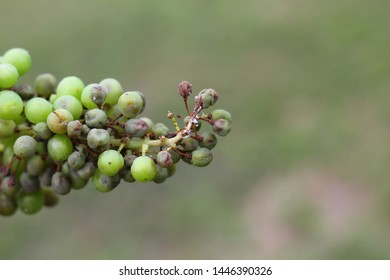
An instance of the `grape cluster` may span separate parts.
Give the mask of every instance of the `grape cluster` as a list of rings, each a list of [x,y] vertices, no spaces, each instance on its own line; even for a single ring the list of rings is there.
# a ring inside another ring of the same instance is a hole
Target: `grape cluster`
[[[196,94],[194,108],[190,111],[187,100],[192,92],[192,85],[186,81],[181,82],[178,87],[179,93],[184,101],[186,116],[178,115],[168,111],[167,117],[172,123],[175,129],[171,130],[161,122],[155,123],[148,117],[141,116],[146,104],[145,95],[138,91],[124,91],[121,85],[116,79],[108,78],[96,83],[85,85],[80,78],[73,76],[65,77],[57,83],[56,77],[48,73],[37,76],[33,86],[26,84],[18,85],[19,77],[28,72],[32,61],[29,52],[20,48],[12,48],[0,58],[0,215],[9,216],[16,212],[18,208],[26,214],[35,214],[45,206],[51,207],[57,204],[59,195],[66,195],[73,189],[82,189],[91,180],[98,191],[107,193],[117,187],[122,180],[126,182],[149,182],[162,183],[176,172],[176,164],[181,160],[192,165],[201,167],[209,165],[213,158],[211,151],[217,144],[217,135],[224,136],[230,132],[232,117],[227,110],[217,109],[208,114],[203,111],[216,103],[219,97],[218,93],[213,89],[205,89]],[[211,129],[200,132],[202,123],[210,124]]]

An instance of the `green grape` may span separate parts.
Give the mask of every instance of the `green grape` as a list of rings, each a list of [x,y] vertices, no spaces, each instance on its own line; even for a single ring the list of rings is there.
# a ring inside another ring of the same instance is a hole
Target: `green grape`
[[[203,147],[210,149],[214,148],[215,147],[217,143],[217,139],[215,135],[212,133],[208,132],[204,132],[200,135],[202,139],[199,143],[200,146]]]
[[[143,118],[139,118],[147,123],[147,127],[148,127],[147,133],[151,133],[153,130],[154,124],[152,120],[150,118],[146,117],[141,117]]]
[[[13,86],[17,83],[19,76],[17,69],[12,65],[8,63],[1,63],[0,66],[0,88],[8,88]]]
[[[59,83],[57,87],[56,92],[58,96],[71,95],[75,97],[79,100],[81,100],[81,95],[84,88],[84,84],[82,80],[79,78],[74,76],[70,76],[62,79]]]
[[[46,188],[42,188],[42,192],[44,197],[44,206],[48,207],[52,207],[58,204],[59,199],[57,195],[49,188],[45,187]]]
[[[183,148],[184,151],[191,152],[196,149],[199,145],[199,141],[196,139],[189,137],[180,142],[180,144]]]
[[[49,98],[49,102],[53,104],[54,104],[55,100],[59,97],[57,94],[51,94]]]
[[[137,158],[136,158],[133,163],[131,167],[131,174],[134,178],[137,181],[141,182],[145,182],[152,181],[156,175],[157,173],[157,167],[153,160],[150,157],[146,156],[141,156]]]
[[[99,170],[98,169],[92,178],[92,181],[95,186],[96,189],[101,192],[108,192],[112,190],[118,186],[120,182],[120,177],[116,175],[112,176],[109,176],[104,174]]]
[[[63,172],[57,172],[55,173],[54,173],[52,178],[51,181],[51,187],[54,192],[61,195],[65,195],[69,193],[71,191],[71,187],[69,181]]]
[[[212,126],[213,131],[217,134],[221,136],[225,136],[230,132],[231,128],[231,124],[228,120],[224,119],[219,119],[215,120]]]
[[[102,174],[104,174],[108,176],[113,176],[117,174],[121,169],[124,165],[124,159],[122,155],[117,151],[113,150],[107,150],[100,154],[98,161],[98,168]]]
[[[157,163],[162,167],[166,168],[173,164],[172,154],[167,151],[160,151],[157,155]]]
[[[7,138],[13,135],[15,132],[16,125],[14,121],[10,120],[4,120],[0,119],[0,138]]]
[[[200,148],[192,152],[191,163],[196,166],[202,167],[206,166],[212,161],[213,157],[213,156],[209,149],[205,148]]]
[[[40,187],[38,177],[29,175],[27,172],[23,172],[20,177],[19,180],[21,187],[22,191],[26,192],[27,193],[33,193],[39,190]]]
[[[86,109],[91,109],[98,108],[98,105],[94,102],[93,97],[100,96],[104,95],[107,96],[106,89],[102,86],[98,84],[90,84],[86,86],[82,92],[81,97],[81,101],[84,107],[88,108]]]
[[[7,176],[2,179],[0,187],[1,193],[2,194],[3,194],[7,197],[15,197],[17,193],[18,193],[20,189],[20,185],[15,178],[10,176]]]
[[[24,112],[27,119],[28,120],[33,123],[36,124],[40,122],[46,122],[47,119],[49,115],[53,110],[53,106],[50,102],[45,99],[41,97],[34,97],[27,102],[25,106],[25,110]]]
[[[96,170],[96,166],[91,162],[87,162],[82,168],[77,171],[77,175],[83,179],[86,180],[90,179],[92,177]]]
[[[44,73],[36,77],[34,85],[35,90],[38,95],[46,98],[55,93],[55,91],[57,84],[57,80],[55,76],[49,73]]]
[[[154,133],[156,137],[166,136],[169,132],[169,129],[165,124],[161,123],[155,123],[153,127],[153,133]]]
[[[72,189],[81,189],[85,187],[88,183],[88,179],[84,179],[78,175],[76,170],[72,169],[71,169],[69,174],[67,177],[70,183]]]
[[[91,129],[87,136],[87,142],[88,146],[92,149],[99,148],[106,148],[108,145],[110,140],[110,136],[108,132],[106,130],[102,129],[98,129],[94,128],[95,129]]]
[[[9,120],[15,120],[19,118],[23,110],[23,102],[20,96],[16,93],[12,91],[8,90],[2,90],[4,91],[0,91],[0,119]]]
[[[131,167],[132,164],[137,157],[136,155],[128,154],[127,153],[124,157],[125,166],[127,167]]]
[[[71,113],[68,110],[64,109],[57,109],[50,113],[46,121],[48,126],[51,131],[57,134],[65,134],[67,131],[67,124],[71,121],[73,121],[73,117]]]
[[[77,170],[78,169],[82,168],[85,164],[86,159],[83,153],[79,152],[80,151],[75,151],[68,157],[67,161],[70,167]]]
[[[217,101],[219,97],[218,93],[213,89],[203,89],[198,95],[196,98],[197,101],[200,100],[203,108],[207,108],[215,104]]]
[[[27,173],[33,176],[39,176],[45,170],[46,166],[46,164],[42,157],[38,155],[33,155],[29,160],[27,164]]]
[[[149,129],[148,125],[144,120],[140,119],[137,119],[133,118],[135,119],[130,119],[126,121],[125,126],[125,130],[128,135],[134,137],[144,137]]]
[[[10,198],[0,193],[0,215],[5,216],[9,216],[13,215],[16,211],[17,210],[17,206],[16,202],[14,198]]]
[[[5,53],[3,57],[3,62],[9,63],[13,65],[17,70],[20,76],[25,74],[26,73],[27,73],[31,66],[32,60],[30,55],[28,51],[24,49],[20,48],[12,48]]]
[[[26,214],[34,214],[40,211],[42,208],[44,204],[44,196],[41,190],[39,190],[33,193],[27,193],[22,191],[18,193],[17,198],[17,204],[22,212]]]
[[[38,122],[37,124],[33,126],[33,130],[35,134],[36,137],[41,139],[46,140],[50,139],[52,137],[53,133],[48,127],[46,122]]]
[[[102,110],[98,109],[91,109],[93,110],[88,110],[85,114],[85,121],[89,128],[104,128],[106,125],[107,121],[107,117],[106,113]]]
[[[73,145],[70,139],[67,135],[61,134],[57,134],[50,138],[47,145],[48,152],[51,157],[54,161],[65,161],[73,151]]]
[[[212,111],[211,116],[212,120],[222,119],[229,120],[227,121],[232,122],[232,117],[231,113],[223,109],[217,109]]]
[[[143,107],[144,103],[142,97],[139,92],[133,91],[129,92],[126,92],[121,95],[118,100],[118,107],[120,111],[125,117],[130,118],[136,117],[136,116],[142,112]]]
[[[35,95],[35,93],[33,89],[30,85],[26,84],[20,84],[22,85],[17,85],[14,87],[14,91],[18,93],[18,94],[22,99],[23,100],[28,100],[34,97]]]
[[[69,137],[77,139],[81,138],[81,136],[83,132],[83,124],[78,120],[73,120],[75,121],[70,121],[67,126],[67,133]]]
[[[75,119],[79,119],[81,116],[83,112],[83,107],[81,103],[76,97],[69,95],[65,96],[60,96],[54,101],[53,106],[54,109],[65,109],[69,111],[72,115],[74,120]]]
[[[141,149],[143,144],[144,144],[144,139],[142,138],[137,137],[133,137],[129,139],[128,139],[126,143],[128,148],[132,150],[133,150],[137,151]]]
[[[168,172],[167,168],[164,168],[159,165],[157,165],[157,173],[155,177],[153,178],[153,182],[158,183],[156,184],[160,184],[164,182],[165,182],[168,177]]]
[[[39,181],[41,185],[46,186],[50,186],[51,182],[51,179],[53,172],[49,165],[46,166],[48,166],[39,176]]]
[[[118,101],[119,97],[122,95],[123,91],[121,84],[115,79],[111,78],[107,78],[103,80],[99,83],[99,84],[105,88],[107,93],[107,97],[106,98],[105,103],[111,105],[111,106],[115,105]]]
[[[173,164],[171,165],[167,168],[168,172],[168,177],[169,177],[173,176],[176,172],[176,166],[177,165]]]
[[[26,135],[24,135],[17,138],[13,146],[14,154],[20,158],[28,158],[34,155],[37,149],[37,143],[33,137]]]

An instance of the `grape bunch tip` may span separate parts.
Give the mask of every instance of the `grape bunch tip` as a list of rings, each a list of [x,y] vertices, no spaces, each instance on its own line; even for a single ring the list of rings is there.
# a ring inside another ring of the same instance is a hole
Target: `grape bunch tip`
[[[214,105],[220,97],[215,89],[203,89],[195,96],[194,107],[190,109],[188,101],[193,89],[192,84],[187,81],[179,82],[178,91],[184,102],[185,114],[181,115],[168,112],[166,118],[173,124],[174,130],[161,122],[156,123],[149,118],[141,115],[145,109],[146,101],[145,95],[138,91],[124,91],[120,82],[112,78],[106,78],[99,82],[86,85],[79,77],[71,76],[65,77],[58,82],[54,75],[46,73],[37,76],[32,87],[28,84],[18,84],[19,77],[27,73],[31,67],[32,60],[28,51],[22,48],[11,48],[0,57],[0,216],[12,216],[18,209],[25,214],[33,214],[39,212],[44,206],[51,207],[58,203],[59,195],[66,195],[73,190],[82,189],[91,181],[99,192],[109,192],[116,188],[122,180],[129,183],[136,182],[147,182],[162,183],[175,174],[177,163],[181,160],[194,166],[203,167],[209,165],[213,158],[211,151],[217,144],[217,136],[226,136],[231,130],[232,115],[224,109],[216,109],[207,114],[204,110]],[[210,130],[201,131],[202,124],[209,124]]]

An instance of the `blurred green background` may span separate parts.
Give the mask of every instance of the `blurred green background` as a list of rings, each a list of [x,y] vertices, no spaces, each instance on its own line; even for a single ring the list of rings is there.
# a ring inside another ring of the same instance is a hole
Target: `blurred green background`
[[[348,0],[168,1],[96,1],[2,0],[0,6],[0,53],[12,47],[22,47],[29,50],[33,58],[33,68],[21,81],[32,83],[36,75],[49,71],[59,78],[74,74],[91,84],[109,76],[118,79],[126,89],[140,90],[146,94],[148,103],[144,115],[163,121],[168,110],[183,114],[184,107],[177,93],[177,84],[182,80],[192,81],[195,92],[211,86],[221,94],[215,107],[229,110],[233,115],[233,130],[226,138],[219,138],[212,164],[206,168],[196,168],[181,162],[176,175],[161,185],[136,183],[121,186],[109,194],[97,193],[92,185],[63,197],[57,207],[45,210],[34,216],[19,214],[0,220],[0,259],[275,259],[390,259],[390,34],[389,1]]]

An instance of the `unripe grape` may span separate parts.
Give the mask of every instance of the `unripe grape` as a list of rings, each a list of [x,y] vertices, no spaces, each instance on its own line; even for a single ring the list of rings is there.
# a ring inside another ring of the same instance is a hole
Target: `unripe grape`
[[[104,174],[108,176],[115,176],[121,170],[124,165],[124,161],[123,157],[118,151],[112,150],[107,150],[100,154],[98,161],[98,169],[100,170],[102,174]]]
[[[14,151],[15,155],[21,158],[28,158],[34,155],[37,149],[37,143],[33,137],[26,135],[24,135],[17,138],[13,146]]]
[[[125,166],[120,172],[120,176],[122,177],[125,182],[131,183],[136,181],[132,175],[131,176],[131,171],[129,167],[127,166]]]
[[[98,170],[94,175],[92,179],[92,181],[94,184],[97,190],[101,192],[108,192],[112,190],[118,186],[120,182],[120,177],[116,175],[112,176],[109,176],[102,173]]]
[[[168,177],[168,172],[167,168],[164,168],[159,165],[157,165],[157,171],[156,175],[153,179],[153,182],[160,184],[164,182]]]
[[[15,200],[14,198],[10,198],[0,193],[0,215],[5,216],[10,216],[15,213],[17,209],[17,205]]]
[[[104,128],[106,125],[107,121],[107,117],[106,113],[102,110],[98,109],[94,109],[87,111],[85,114],[85,121],[87,125],[91,128]]]
[[[141,149],[143,144],[144,144],[144,139],[142,138],[137,137],[133,137],[129,139],[127,139],[126,146],[130,149],[134,151],[137,151]]]
[[[82,92],[81,97],[81,101],[84,107],[88,108],[86,109],[91,109],[98,108],[98,105],[93,101],[101,100],[99,99],[105,100],[105,99],[107,95],[106,89],[102,86],[98,84],[90,84],[86,86]],[[95,98],[95,100],[92,99]]]
[[[111,106],[117,103],[119,98],[123,92],[123,90],[121,84],[115,79],[111,78],[107,78],[107,79],[102,80],[99,84],[105,88],[107,93],[107,97],[105,101],[105,103],[111,105]]]
[[[162,167],[166,168],[173,164],[172,154],[167,151],[160,151],[157,155],[157,163]]]
[[[206,166],[212,161],[213,157],[213,156],[210,150],[206,148],[200,148],[192,152],[191,163],[196,166],[202,167]]]
[[[45,98],[50,97],[50,95],[55,93],[55,91],[57,84],[57,80],[55,76],[49,73],[44,73],[36,77],[34,85],[35,90],[38,95]]]
[[[228,120],[230,123],[232,120],[232,118],[231,113],[225,110],[221,109],[215,109],[217,110],[213,110],[211,114],[212,118],[212,120],[223,119]]]
[[[57,195],[53,192],[51,188],[43,188],[42,191],[44,198],[44,206],[51,207],[52,207],[58,204],[59,199]]]
[[[168,177],[169,177],[173,176],[176,172],[176,166],[177,165],[173,164],[171,165],[167,168],[168,172]]]
[[[71,187],[69,181],[66,177],[64,173],[60,172],[56,172],[53,176],[51,182],[51,187],[54,192],[61,195],[65,195],[69,193],[71,191]]]
[[[141,156],[134,160],[134,161],[131,167],[131,173],[134,178],[138,181],[141,182],[145,182],[152,181],[156,175],[157,173],[157,167],[153,160],[149,157],[145,156]]]
[[[52,170],[49,165],[49,167],[44,170],[39,176],[39,181],[41,185],[46,186],[50,186],[51,184],[51,179],[54,172]]]
[[[40,122],[33,126],[33,130],[36,137],[41,139],[46,140],[50,139],[53,135],[53,133],[49,128],[46,122]]]
[[[140,119],[146,122],[148,127],[147,133],[148,133],[152,132],[154,125],[153,121],[149,118],[147,117],[144,117],[140,118]]]
[[[26,214],[34,214],[40,211],[42,208],[44,204],[44,197],[42,191],[39,190],[33,193],[19,192],[17,196],[17,204],[22,212]]]
[[[34,155],[28,160],[27,167],[27,172],[32,176],[37,176],[41,174],[45,170],[46,166],[46,164],[42,157],[38,155]]]
[[[120,111],[125,117],[132,118],[136,117],[136,116],[142,112],[143,107],[144,103],[142,97],[139,93],[140,92],[133,91],[129,92],[126,92],[121,95],[118,100],[118,107]]]
[[[15,120],[19,118],[23,110],[23,102],[20,96],[16,93],[12,91],[8,90],[2,90],[4,91],[0,91],[0,119],[9,120]]]
[[[79,152],[80,151],[75,151],[68,157],[67,161],[70,167],[77,170],[78,169],[82,168],[85,165],[86,159],[83,153]]]
[[[228,120],[224,119],[218,119],[213,123],[212,127],[213,131],[217,134],[221,136],[225,136],[230,132],[231,128],[231,124]]]
[[[67,131],[67,126],[70,121],[73,121],[73,117],[71,113],[67,110],[63,109],[57,109],[50,113],[46,121],[48,126],[51,131],[57,134],[65,134]]]
[[[181,155],[176,152],[173,149],[169,150],[170,155],[171,153],[173,164],[175,164],[180,161],[181,157]]]
[[[69,95],[71,95],[75,97],[79,100],[81,100],[81,94],[84,88],[84,84],[80,78],[74,76],[70,76],[62,79],[59,83],[57,87],[56,92],[58,96]]]
[[[7,176],[2,179],[0,187],[1,192],[0,193],[10,198],[16,196],[20,189],[20,185],[17,181],[15,177]]]
[[[169,133],[169,129],[165,124],[161,123],[156,123],[153,127],[153,133],[154,133],[156,137],[166,136]]]
[[[53,104],[54,104],[55,100],[59,97],[57,94],[51,94],[49,98],[49,102]]]
[[[130,154],[126,154],[124,157],[124,162],[126,167],[131,167],[132,164],[137,157],[136,155]]]
[[[219,97],[218,93],[213,89],[203,89],[198,95],[196,98],[197,101],[200,100],[203,108],[207,108],[215,104],[217,101]]]
[[[32,61],[31,57],[28,51],[24,49],[20,48],[12,48],[5,53],[3,57],[3,62],[9,63],[13,65],[17,70],[20,76],[25,74],[30,69]]]
[[[77,175],[81,177],[82,179],[87,180],[92,177],[96,170],[96,166],[91,162],[87,162],[82,168],[77,171]]]
[[[125,126],[125,130],[128,135],[134,137],[144,137],[146,134],[149,128],[147,123],[144,120],[140,119],[130,119],[126,121]]]
[[[72,115],[74,120],[75,119],[79,119],[83,112],[83,107],[81,103],[76,97],[69,95],[65,96],[61,96],[57,98],[54,102],[53,107],[55,109],[65,109],[69,111]]]
[[[30,85],[26,84],[21,84],[23,85],[17,85],[14,87],[14,91],[17,92],[20,97],[24,100],[28,100],[34,97],[35,95],[35,93],[33,89]]]
[[[67,126],[67,133],[69,137],[77,139],[81,138],[81,136],[83,132],[83,124],[78,120],[72,120],[74,121],[70,121]]]
[[[87,138],[87,142],[88,146],[92,149],[99,148],[104,148],[108,146],[110,140],[110,136],[108,132],[107,131],[103,129],[98,129],[94,128],[88,133]]]
[[[8,88],[13,86],[17,83],[19,76],[17,69],[12,65],[8,63],[1,63],[0,66],[0,88]]]
[[[47,145],[48,152],[54,161],[65,161],[73,151],[73,145],[69,137],[65,135],[60,134],[62,135],[57,134],[50,138]]]
[[[200,135],[202,139],[199,143],[200,146],[206,148],[211,149],[215,147],[217,143],[217,139],[215,135],[212,133],[208,132],[204,132]]]
[[[47,119],[50,114],[53,110],[53,106],[50,102],[45,99],[41,97],[34,97],[27,102],[25,106],[25,110],[24,112],[27,119],[31,122],[35,124],[39,123],[40,122],[46,122]]]
[[[7,138],[13,135],[14,135],[16,126],[15,122],[11,120],[4,120],[0,119],[0,138]]]
[[[199,141],[196,139],[190,137],[183,139],[180,143],[180,144],[183,148],[184,151],[191,152],[195,150],[199,145]]]
[[[72,170],[71,168],[69,175],[67,175],[67,177],[70,183],[72,189],[81,189],[85,187],[88,183],[88,179],[84,179],[78,175],[76,170]]]
[[[29,175],[27,172],[23,172],[20,177],[19,179],[22,191],[26,192],[27,193],[33,193],[39,190],[40,187],[38,177]]]

